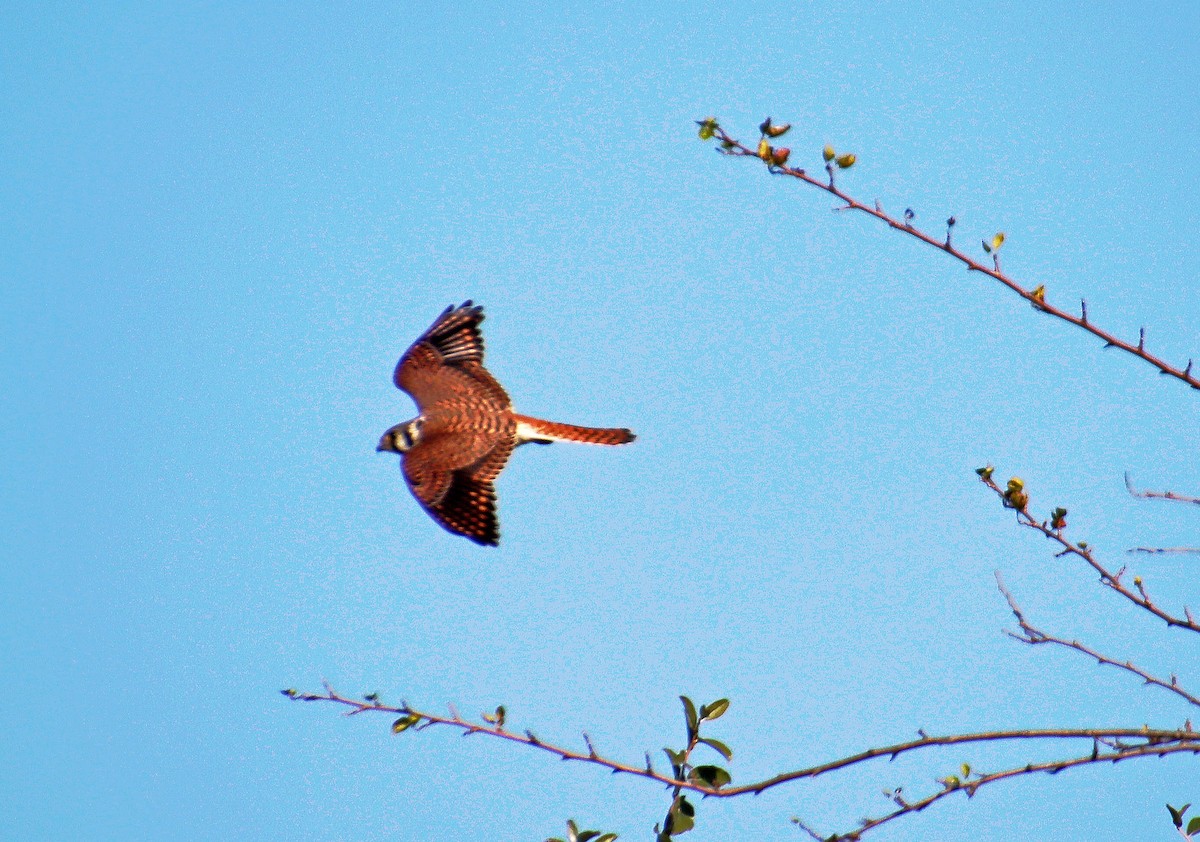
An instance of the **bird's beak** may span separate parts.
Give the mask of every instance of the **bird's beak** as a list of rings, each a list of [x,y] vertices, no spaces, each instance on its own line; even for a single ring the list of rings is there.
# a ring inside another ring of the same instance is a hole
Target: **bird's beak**
[[[393,450],[393,449],[390,445],[389,439],[390,437],[388,433],[384,434],[379,441],[376,448],[376,452],[385,452]]]

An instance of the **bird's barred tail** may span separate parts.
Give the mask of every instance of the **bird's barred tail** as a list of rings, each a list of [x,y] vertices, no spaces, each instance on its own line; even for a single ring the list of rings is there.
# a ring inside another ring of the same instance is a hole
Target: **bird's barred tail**
[[[520,415],[515,416],[518,423],[517,434],[519,442],[549,443],[555,441],[567,441],[605,445],[619,445],[633,442],[636,437],[630,430],[623,428],[593,428],[548,421]]]

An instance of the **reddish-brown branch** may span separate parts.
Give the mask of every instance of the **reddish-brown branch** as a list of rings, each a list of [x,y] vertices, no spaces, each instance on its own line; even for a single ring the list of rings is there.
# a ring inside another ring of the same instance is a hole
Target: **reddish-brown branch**
[[[1030,303],[1035,309],[1083,329],[1104,341],[1106,346],[1118,348],[1149,363],[1165,375],[1173,377],[1200,391],[1200,378],[1192,372],[1193,365],[1191,360],[1181,369],[1145,351],[1144,327],[1136,344],[1121,339],[1109,332],[1092,324],[1088,318],[1086,302],[1082,303],[1080,315],[1075,315],[1046,302],[1043,287],[1028,291],[1000,270],[998,251],[993,253],[993,263],[991,267],[979,262],[953,246],[948,232],[944,240],[930,235],[914,227],[909,220],[900,220],[885,213],[879,204],[869,207],[835,186],[832,167],[827,167],[829,178],[828,184],[807,174],[804,169],[773,165],[768,168],[772,173],[792,177],[834,196],[846,204],[840,210],[860,211],[953,257],[966,266],[969,271],[978,272],[993,278]],[[713,124],[713,135],[722,144],[717,150],[731,156],[760,159],[757,153],[730,136],[720,126]]]
[[[1043,773],[1054,774],[1074,767],[1109,762],[1115,763],[1132,758],[1183,753],[1200,754],[1200,741],[1192,741],[1164,746],[1153,743],[1101,752],[1098,743],[1090,754],[1068,759],[1028,764],[994,773],[979,775],[960,782],[943,781],[943,789],[919,800],[910,802],[895,794],[891,799],[899,805],[896,810],[878,817],[863,819],[856,830],[830,835],[818,833],[797,819],[792,820],[818,842],[858,842],[864,834],[903,816],[922,811],[942,799],[961,791],[971,798],[981,787],[1003,780],[1031,774]]]
[[[1101,665],[1109,665],[1137,676],[1146,684],[1162,688],[1179,696],[1192,705],[1200,706],[1200,699],[1179,685],[1176,676],[1172,675],[1169,680],[1161,679],[1136,666],[1130,661],[1121,662],[1111,658],[1075,640],[1068,640],[1051,635],[1031,625],[1005,585],[998,571],[996,577],[998,587],[1007,602],[1021,629],[1021,633],[1006,632],[1010,637],[1030,645],[1052,644],[1073,650],[1094,659]]]
[[[1181,628],[1200,633],[1200,624],[1193,617],[1187,607],[1183,607],[1183,616],[1177,616],[1163,609],[1153,601],[1140,577],[1134,576],[1132,589],[1124,584],[1125,567],[1114,572],[1099,563],[1090,549],[1083,543],[1072,543],[1063,536],[1062,531],[1051,528],[1048,524],[1037,520],[1029,514],[1027,507],[1016,510],[1018,521],[1022,526],[1035,530],[1063,548],[1059,555],[1073,555],[1083,560],[1100,575],[1100,582],[1121,595],[1130,602],[1166,622],[1168,626]],[[1004,491],[992,480],[990,475],[981,475],[981,481],[1007,503]]]
[[[462,719],[456,712],[448,717],[419,711],[402,702],[400,706],[387,706],[375,699],[367,701],[341,696],[327,684],[323,695],[290,690],[283,694],[296,701],[328,702],[349,708],[347,715],[375,712],[419,719],[411,728],[418,730],[437,725],[458,728],[465,736],[479,734],[525,745],[567,760],[580,761],[605,768],[614,773],[624,773],[652,780],[680,791],[688,790],[706,797],[725,798],[759,793],[792,781],[813,778],[879,758],[893,759],[899,755],[930,747],[1001,742],[1081,739],[1108,746],[1118,753],[1154,746],[1158,752],[1175,745],[1170,751],[1200,751],[1200,734],[1187,728],[1180,730],[1136,728],[1082,729],[1034,729],[937,736],[921,733],[919,739],[871,749],[821,764],[781,774],[755,783],[714,789],[693,781],[679,779],[655,771],[647,758],[645,767],[626,764],[598,755],[590,745],[587,752],[576,751],[541,740],[529,731],[517,733],[498,725],[484,725]]]

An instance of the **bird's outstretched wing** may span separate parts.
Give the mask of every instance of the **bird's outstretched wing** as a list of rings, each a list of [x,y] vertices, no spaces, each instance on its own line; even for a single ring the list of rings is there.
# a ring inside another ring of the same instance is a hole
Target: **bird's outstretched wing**
[[[403,472],[413,494],[431,517],[450,532],[462,535],[481,545],[497,546],[499,538],[495,491],[490,470],[480,475],[470,469],[444,470],[437,467],[437,460],[424,457],[419,447],[403,455]]]
[[[484,318],[483,309],[469,300],[457,307],[449,306],[405,353],[396,366],[393,378],[395,385],[412,396],[421,412],[434,405],[467,394],[475,395],[498,409],[507,409],[511,404],[506,392],[482,365],[484,346],[479,327]]]

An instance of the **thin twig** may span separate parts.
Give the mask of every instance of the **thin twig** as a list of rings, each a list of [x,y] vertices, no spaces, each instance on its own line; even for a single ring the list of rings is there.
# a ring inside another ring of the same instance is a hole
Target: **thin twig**
[[[1156,499],[1200,505],[1200,497],[1194,497],[1181,495],[1169,490],[1162,492],[1146,490],[1140,491],[1136,490],[1132,484],[1129,472],[1125,472],[1125,484],[1128,491],[1132,496],[1143,499]]]
[[[864,204],[838,188],[834,182],[832,169],[829,165],[829,182],[825,183],[809,175],[802,169],[774,165],[769,168],[773,174],[787,175],[829,193],[845,203],[845,209],[860,211],[949,255],[961,262],[968,270],[990,276],[1030,303],[1034,308],[1080,328],[1103,340],[1106,347],[1115,347],[1141,359],[1158,369],[1163,374],[1175,378],[1200,391],[1200,378],[1192,374],[1192,360],[1181,369],[1144,350],[1144,334],[1135,345],[1091,324],[1084,309],[1080,316],[1076,316],[1045,301],[1044,294],[1034,290],[1027,290],[1000,270],[998,253],[993,253],[993,266],[988,266],[977,261],[955,247],[947,240],[940,240],[886,213],[882,209]],[[757,153],[730,136],[719,126],[713,125],[714,136],[722,143],[718,151],[733,157],[747,157],[759,159]]]

